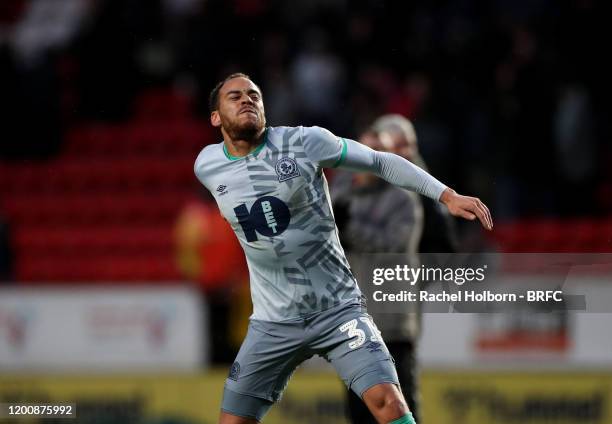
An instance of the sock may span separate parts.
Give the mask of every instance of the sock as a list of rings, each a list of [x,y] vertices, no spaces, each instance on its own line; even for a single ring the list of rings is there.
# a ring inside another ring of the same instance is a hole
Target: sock
[[[408,412],[407,414],[389,423],[390,424],[416,424],[413,417],[411,412]]]

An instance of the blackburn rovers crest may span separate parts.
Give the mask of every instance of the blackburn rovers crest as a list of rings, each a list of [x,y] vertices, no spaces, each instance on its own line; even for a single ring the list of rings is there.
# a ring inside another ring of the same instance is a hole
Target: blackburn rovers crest
[[[297,163],[294,159],[287,157],[283,157],[277,161],[275,168],[278,177],[279,183],[296,177],[300,175]]]

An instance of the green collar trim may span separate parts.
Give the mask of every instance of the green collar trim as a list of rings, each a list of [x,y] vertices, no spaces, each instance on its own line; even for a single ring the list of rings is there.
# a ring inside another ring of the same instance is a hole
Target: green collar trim
[[[264,147],[267,142],[268,128],[266,128],[263,135],[263,140],[253,151],[248,154],[244,156],[235,156],[230,154],[226,146],[224,142],[223,144],[223,151],[225,155],[229,160],[233,161],[243,159],[250,155],[257,155]]]

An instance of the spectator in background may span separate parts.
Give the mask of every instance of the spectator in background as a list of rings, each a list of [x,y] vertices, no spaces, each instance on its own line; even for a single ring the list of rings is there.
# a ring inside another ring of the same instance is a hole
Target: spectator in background
[[[186,278],[198,283],[205,297],[209,312],[208,322],[210,326],[212,353],[211,360],[215,363],[227,363],[233,359],[244,336],[244,330],[247,326],[248,317],[251,313],[247,271],[243,253],[229,225],[219,213],[207,191],[201,199],[195,199],[184,207],[177,220],[175,231],[178,267]]]
[[[590,95],[581,85],[569,84],[562,87],[559,94],[553,124],[554,141],[556,153],[557,169],[559,174],[558,187],[562,187],[561,191],[575,193],[571,196],[558,195],[560,204],[558,208],[568,215],[579,215],[584,205],[588,205],[591,211],[596,207],[589,187],[596,186],[596,163],[597,151],[591,101]]]
[[[336,177],[332,186],[332,197],[336,214],[336,220],[343,229],[340,233],[344,235],[342,242],[358,280],[365,281],[364,276],[359,276],[359,254],[370,253],[384,253],[405,254],[407,263],[414,267],[419,267],[417,251],[423,225],[423,212],[419,195],[394,186],[372,174],[341,174]],[[403,314],[371,313],[383,334],[388,348],[394,359],[403,393],[415,420],[419,422],[416,385],[416,341],[420,330],[419,305],[415,304]],[[357,424],[377,423],[360,398],[353,392],[348,390],[348,409],[351,421]],[[360,142],[374,150],[385,150],[377,133],[367,130],[360,138]]]
[[[452,253],[457,251],[458,243],[454,222],[450,214],[440,206],[439,202],[435,202],[420,195],[424,213],[423,235],[418,248],[419,253]],[[380,134],[381,143],[391,152],[403,157],[426,171],[428,167],[419,153],[417,136],[412,123],[403,116],[395,114],[383,115],[375,121],[372,128]]]
[[[23,17],[16,26],[13,38],[13,44],[20,61],[27,67],[36,67],[48,51],[60,49],[66,47],[77,34],[82,23],[88,15],[91,6],[90,2],[79,0],[55,0],[51,2],[47,0],[32,0],[28,5]]]
[[[418,265],[428,260],[427,256],[419,258],[417,253],[455,253],[458,245],[456,231],[452,217],[435,202],[417,194],[406,192],[399,196],[394,188],[370,175],[360,175],[351,181],[350,174],[338,174],[332,186],[332,192],[338,225],[343,227],[340,233],[344,235],[342,243],[351,258],[351,253],[406,253],[408,262]],[[420,319],[418,310],[400,317],[394,314],[372,314],[383,332],[389,348],[395,360],[404,394],[415,419],[419,422],[416,346],[420,330]],[[389,114],[376,119],[371,130],[363,135],[360,141],[373,148],[388,151],[399,155],[427,171],[426,165],[419,153],[416,133],[411,122],[401,115]],[[373,418],[357,397],[349,394],[349,411],[353,423],[375,423]],[[360,218],[368,215],[381,216],[380,222],[369,217],[361,222]],[[373,231],[366,231],[369,226]]]
[[[345,77],[342,63],[329,47],[329,41],[326,33],[318,28],[307,32],[303,40],[305,47],[297,56],[292,66],[292,76],[296,97],[300,99],[299,103],[300,121],[307,125],[316,124],[323,127],[336,129],[339,113],[342,109],[340,99],[341,91],[344,84]]]

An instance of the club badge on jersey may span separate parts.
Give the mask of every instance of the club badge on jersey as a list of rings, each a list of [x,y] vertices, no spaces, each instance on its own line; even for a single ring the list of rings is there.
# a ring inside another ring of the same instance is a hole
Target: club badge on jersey
[[[281,182],[300,176],[299,167],[298,169],[297,163],[294,159],[287,157],[283,157],[276,162],[275,168],[278,178],[279,182]]]

